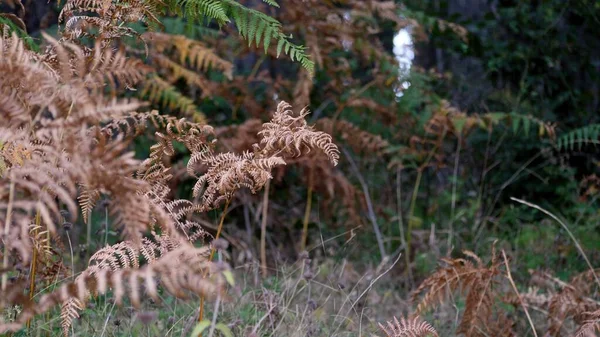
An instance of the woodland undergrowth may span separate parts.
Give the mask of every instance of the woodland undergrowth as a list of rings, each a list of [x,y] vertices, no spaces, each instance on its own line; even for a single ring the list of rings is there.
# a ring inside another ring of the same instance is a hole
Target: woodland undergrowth
[[[188,320],[171,315],[162,331],[153,316],[140,310],[135,318],[158,335],[171,335],[177,325],[182,335],[310,336],[372,333],[389,336],[564,336],[591,337],[600,332],[600,269],[565,221],[537,204],[514,198],[510,200],[552,219],[556,227],[567,232],[574,254],[585,266],[565,282],[549,271],[539,269],[516,273],[517,253],[481,234],[496,225],[502,194],[535,159],[561,160],[561,153],[598,139],[598,126],[561,133],[554,124],[524,113],[464,113],[443,99],[429,99],[430,87],[410,106],[399,104],[396,95],[402,86],[396,62],[377,35],[386,30],[412,27],[414,36],[425,35],[424,26],[399,14],[403,8],[393,1],[296,1],[292,2],[215,0],[68,0],[59,6],[55,34],[43,32],[35,40],[25,31],[25,6],[18,0],[5,2],[18,13],[0,13],[0,318],[0,334],[34,334],[33,326],[42,327],[46,334],[79,335],[76,329],[96,309],[103,335],[114,306],[161,309],[186,299]],[[541,151],[505,182],[492,187],[485,176],[493,167],[491,140],[496,129],[504,136],[535,133]],[[483,164],[474,183],[478,200],[457,211],[461,153],[482,135],[487,141],[484,158],[466,158]],[[370,265],[361,275],[343,253],[358,239],[368,248],[356,254]],[[437,211],[445,214],[445,230],[424,229],[423,221]],[[469,34],[464,27],[439,19],[434,24],[466,41]],[[426,192],[450,196],[443,206],[418,203],[426,184]],[[595,198],[599,179],[591,175],[582,180],[582,198]],[[471,250],[452,252],[469,240],[490,253],[488,260]],[[391,304],[393,309],[372,313],[378,302]],[[431,192],[432,176],[447,183]],[[428,79],[445,80],[443,74],[421,72]],[[226,229],[230,222],[241,223],[233,234]],[[423,259],[430,267],[425,274],[418,271]],[[238,286],[252,274],[252,286]],[[333,238],[323,238],[323,224]],[[408,180],[412,193],[401,190]],[[382,188],[374,196],[373,182]],[[356,66],[368,69],[357,76]],[[229,120],[218,125],[221,114]],[[472,228],[459,225],[472,220]]]

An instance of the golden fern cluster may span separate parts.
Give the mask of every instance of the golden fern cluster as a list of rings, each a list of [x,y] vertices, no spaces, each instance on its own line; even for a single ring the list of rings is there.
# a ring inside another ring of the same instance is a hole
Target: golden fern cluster
[[[166,56],[197,71],[216,69],[230,76],[232,65],[220,59],[203,44],[180,37],[174,39],[155,33],[137,37],[148,42],[151,60],[143,63],[119,43],[121,38],[136,34],[123,24],[140,20],[155,22],[157,8],[144,1],[89,1],[73,0],[66,3],[61,15],[66,25],[59,41],[45,35],[46,47],[42,53],[33,52],[15,35],[0,38],[0,89],[0,192],[1,268],[0,309],[21,306],[20,314],[8,322],[0,320],[0,332],[13,331],[36,315],[46,312],[58,305],[62,306],[62,325],[66,333],[90,296],[112,292],[117,302],[127,298],[137,307],[144,293],[157,298],[157,282],[175,296],[184,298],[191,293],[207,297],[222,293],[226,283],[223,275],[228,269],[209,260],[209,247],[198,248],[193,244],[207,235],[194,218],[194,213],[209,210],[243,186],[257,192],[272,176],[272,168],[300,155],[319,149],[336,165],[339,155],[329,136],[306,125],[305,112],[295,116],[285,101],[279,105],[272,121],[263,125],[252,153],[215,153],[209,139],[213,130],[209,126],[141,110],[146,105],[142,102],[117,98],[125,91],[146,80],[149,74],[169,85],[181,77],[202,88],[202,80],[168,62]],[[86,223],[91,223],[95,204],[104,199],[114,226],[120,227],[124,241],[105,247],[92,256],[89,267],[73,281],[39,296],[35,291],[39,273],[69,274],[61,263],[51,265],[41,261],[59,254],[54,250],[62,245],[58,232],[61,225],[67,231],[77,224],[77,215],[81,212]],[[193,154],[188,167],[190,173],[202,172],[193,193],[203,197],[200,205],[188,200],[169,200],[171,175],[168,158],[174,155],[174,142],[182,143]],[[130,141],[146,130],[153,123],[156,144],[151,147],[150,157],[143,161],[136,159],[130,149]],[[91,37],[95,43],[89,46],[82,43],[81,37]],[[19,272],[27,265],[32,272],[26,277]],[[155,66],[166,66],[159,72],[166,80],[159,79]],[[28,294],[24,285],[25,281],[30,284]]]
[[[501,263],[493,252],[492,261],[486,266],[477,255],[469,251],[464,251],[465,256],[470,258],[442,259],[448,266],[439,269],[422,282],[420,286],[413,292],[412,299],[417,300],[423,294],[417,306],[415,313],[418,315],[446,300],[452,292],[459,291],[466,296],[465,311],[456,333],[463,334],[467,337],[491,335],[498,336],[498,331],[492,331],[493,322],[496,318],[493,311],[493,306],[495,302],[496,290]],[[509,332],[502,336],[510,336],[513,334]]]
[[[339,152],[330,135],[323,132],[317,131],[308,126],[304,118],[309,113],[304,109],[295,117],[289,104],[282,101],[278,105],[271,121],[263,124],[261,130],[257,133],[260,139],[257,143],[252,144],[253,152],[246,151],[242,154],[226,153],[214,154],[211,150],[194,152],[188,163],[188,173],[193,174],[198,162],[206,166],[206,173],[200,177],[194,188],[194,197],[199,195],[204,184],[208,185],[202,194],[203,206],[207,209],[213,208],[221,202],[230,198],[234,192],[241,187],[247,187],[254,193],[263,187],[272,177],[271,172],[274,167],[285,164],[287,160],[298,157],[318,148],[334,166],[338,163]]]
[[[546,300],[543,304],[540,309],[547,312],[547,333],[551,336],[562,336],[564,332],[569,332],[574,326],[577,327],[576,336],[587,336],[586,333],[591,332],[598,328],[598,312],[600,309],[600,301],[597,300],[600,293],[600,284],[597,283],[595,275],[600,274],[600,269],[590,270],[574,275],[569,282],[564,282],[552,276],[548,273],[537,272],[533,275],[546,282],[539,282],[545,291]],[[533,303],[527,297],[525,300],[527,304]]]
[[[275,171],[274,177],[279,182],[291,165],[301,169],[303,182],[312,189],[324,196],[324,204],[323,211],[325,216],[336,214],[346,215],[353,225],[361,223],[360,214],[362,194],[353,184],[342,171],[331,165],[332,159],[339,160],[337,156],[330,156],[324,151],[310,151],[299,157],[286,156],[287,165],[274,167]],[[387,142],[380,137],[361,130],[347,121],[334,122],[328,118],[323,118],[316,121],[315,128],[322,133],[336,135],[338,139],[346,140],[353,149],[359,153],[374,151],[381,153],[388,146]],[[258,119],[251,118],[240,124],[216,128],[215,132],[219,140],[220,146],[227,151],[240,152],[256,150],[256,144],[262,143],[268,145],[259,137],[265,133],[261,131],[263,123]],[[282,134],[289,133],[289,129],[282,130]],[[307,109],[300,114],[307,115]],[[273,116],[273,120],[282,118]],[[294,124],[293,119],[287,124]],[[304,128],[304,123],[299,127]],[[344,218],[343,222],[348,223]],[[268,131],[274,133],[278,131]]]
[[[182,35],[174,35],[152,31],[141,34],[126,24],[142,22],[154,30],[162,25],[159,20],[159,15],[165,12],[167,5],[157,1],[134,0],[118,1],[70,0],[64,6],[59,17],[59,22],[64,22],[63,39],[79,45],[82,37],[91,37],[102,51],[109,53],[116,48],[126,51],[129,56],[127,65],[121,65],[120,69],[126,73],[132,69],[145,69],[144,78],[149,75],[149,79],[142,82],[142,90],[138,92],[142,98],[191,118],[197,122],[206,123],[206,118],[199,110],[193,99],[185,95],[176,87],[175,82],[182,79],[189,87],[201,89],[203,98],[210,94],[214,86],[203,74],[212,69],[221,72],[228,78],[232,79],[233,65],[220,57],[204,43],[190,39]],[[143,50],[127,44],[123,40],[128,37],[135,37],[143,46]],[[92,53],[89,47],[83,46],[85,53]],[[128,88],[133,86],[125,82]]]
[[[539,329],[543,324],[547,326],[545,336],[574,336],[581,337],[594,336],[593,332],[599,328],[600,316],[600,303],[597,298],[600,285],[596,281],[595,275],[600,271],[591,269],[576,275],[567,283],[559,280],[547,273],[537,271],[533,273],[532,282],[540,286],[531,288],[527,292],[519,293],[517,289],[504,286],[503,281],[508,280],[512,282],[510,272],[504,268],[499,259],[493,255],[491,260],[487,265],[476,255],[469,251],[463,251],[466,258],[442,259],[446,266],[439,269],[425,279],[413,293],[412,300],[418,302],[414,315],[419,315],[441,303],[447,302],[451,294],[457,293],[466,297],[464,312],[456,333],[467,336],[516,336],[514,331],[515,321],[505,309],[505,304],[513,305],[517,311],[525,308],[531,329]],[[527,308],[535,310],[536,323],[532,320]],[[508,268],[508,261],[505,259],[504,266]]]

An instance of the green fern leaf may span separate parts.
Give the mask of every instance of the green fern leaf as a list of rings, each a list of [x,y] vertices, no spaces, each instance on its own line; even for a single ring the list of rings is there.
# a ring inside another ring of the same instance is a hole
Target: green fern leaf
[[[273,28],[269,26],[267,26],[264,36],[263,41],[264,39],[264,52],[267,53],[270,45],[273,34]]]
[[[264,2],[274,7],[280,8],[278,7],[280,7],[278,3],[276,1],[272,0],[263,0],[263,2]]]
[[[261,36],[263,36],[263,32],[265,31],[266,23],[267,22],[261,21],[258,24],[258,25],[255,36],[255,42],[257,47],[258,47],[260,42]],[[265,36],[264,39],[267,40],[267,39],[270,40],[270,37]],[[251,41],[250,38],[249,41]]]
[[[277,55],[276,53],[277,58],[279,57],[282,51],[284,44],[286,41],[284,39],[280,39],[278,42],[277,49]]]
[[[220,25],[230,22],[229,18],[222,3],[217,0],[177,0],[179,5],[183,8],[183,15],[189,17],[195,20],[199,20],[207,17],[207,18],[216,20]]]
[[[580,149],[587,144],[591,144],[595,145],[600,143],[599,141],[600,135],[600,124],[592,124],[571,131],[563,135],[557,139],[556,145],[558,150],[569,150],[573,151],[576,145]]]

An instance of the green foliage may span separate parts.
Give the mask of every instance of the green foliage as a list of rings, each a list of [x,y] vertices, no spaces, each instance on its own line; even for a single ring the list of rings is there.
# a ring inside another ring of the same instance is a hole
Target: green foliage
[[[557,145],[558,150],[574,150],[576,145],[580,150],[584,144],[592,144],[597,145],[600,137],[600,124],[592,124],[590,125],[584,126],[568,132],[557,139]]]
[[[177,4],[182,6],[183,10],[182,14],[196,21],[211,20],[215,20],[220,26],[229,23],[233,19],[242,37],[248,41],[248,45],[255,43],[257,47],[262,42],[266,54],[273,40],[277,41],[277,58],[282,52],[290,57],[291,61],[297,61],[312,74],[314,70],[314,63],[306,53],[306,48],[291,41],[292,37],[283,33],[281,23],[275,19],[259,11],[247,7],[234,0],[172,0],[177,2]],[[264,0],[265,3],[275,7],[280,7],[274,0]]]
[[[31,50],[38,52],[41,50],[38,45],[31,36],[29,36],[22,25],[22,21],[14,15],[10,14],[4,14],[0,13],[0,31],[4,27],[8,27],[8,32],[13,32],[24,41],[25,46]],[[20,22],[20,25],[18,25],[14,22]]]

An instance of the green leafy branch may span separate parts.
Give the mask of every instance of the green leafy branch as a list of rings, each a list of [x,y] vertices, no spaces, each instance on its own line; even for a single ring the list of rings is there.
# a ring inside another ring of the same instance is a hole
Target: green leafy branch
[[[292,37],[283,33],[282,28],[282,24],[277,20],[259,11],[247,7],[233,0],[173,0],[184,11],[180,13],[191,19],[201,21],[205,19],[214,20],[220,25],[230,23],[233,19],[241,36],[248,41],[249,46],[254,42],[258,46],[262,43],[266,54],[271,44],[272,40],[277,40],[277,58],[282,52],[289,56],[291,60],[299,63],[312,74],[314,71],[314,63],[306,53],[306,47],[291,42]],[[276,7],[280,7],[275,0],[262,0],[267,4]]]

